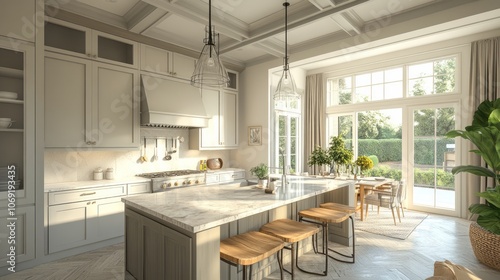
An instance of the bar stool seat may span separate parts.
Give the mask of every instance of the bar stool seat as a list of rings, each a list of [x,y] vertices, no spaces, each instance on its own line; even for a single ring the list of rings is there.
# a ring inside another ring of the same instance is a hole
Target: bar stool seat
[[[294,280],[294,268],[297,264],[298,255],[298,251],[295,247],[295,244],[302,240],[312,236],[320,231],[317,226],[301,223],[293,220],[287,219],[278,219],[262,226],[260,229],[260,231],[266,234],[280,238],[283,242],[291,243],[291,248],[284,247],[291,250],[291,272],[285,269],[284,270],[291,274]]]
[[[247,279],[247,265],[251,269],[251,265],[269,257],[273,254],[277,253],[279,268],[280,266],[281,279],[283,279],[282,266],[279,254],[285,244],[281,239],[256,231],[251,231],[225,239],[220,242],[220,258],[227,263],[234,265],[243,265],[243,279]],[[251,278],[251,271],[250,272],[250,280]]]
[[[323,274],[313,273],[314,274],[322,275],[326,276],[328,273],[328,256],[329,258],[328,249],[328,224],[340,223],[344,221],[349,218],[349,215],[343,212],[329,209],[325,208],[312,208],[308,209],[302,210],[298,213],[299,217],[299,221],[304,221],[306,222],[318,224],[322,226],[323,242],[322,250],[325,255],[325,270]]]
[[[356,212],[360,210],[361,209],[357,206],[354,207],[343,204],[338,203],[328,202],[329,203],[324,203],[320,204],[320,207],[329,209],[343,212],[349,215],[349,219],[351,220],[351,225],[353,237],[353,248],[352,253],[351,255],[347,255],[339,252],[335,250],[328,248],[328,250],[350,260],[346,260],[335,258],[337,257],[329,256],[333,259],[341,262],[348,263],[355,263],[355,229],[353,216]]]

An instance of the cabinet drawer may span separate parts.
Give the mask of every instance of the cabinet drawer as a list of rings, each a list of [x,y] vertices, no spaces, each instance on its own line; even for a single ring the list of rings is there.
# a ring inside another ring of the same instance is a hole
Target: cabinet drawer
[[[207,173],[206,178],[206,179],[205,183],[207,184],[211,184],[218,183],[219,181],[219,175],[214,174],[208,175]]]
[[[233,178],[234,180],[245,179],[245,171],[236,171],[235,173],[234,171]]]
[[[151,188],[151,184],[149,182],[147,183],[142,183],[132,184],[128,184],[128,195],[143,193],[150,193],[152,192]]]
[[[219,175],[219,182],[223,183],[224,182],[231,182],[237,179],[241,179],[246,177],[245,176],[244,174],[242,178],[240,173],[239,175],[240,172],[231,172],[229,173],[223,173]]]
[[[115,186],[92,188],[82,189],[69,191],[65,191],[55,192],[49,193],[48,201],[50,205],[54,205],[67,203],[97,199],[118,196],[126,195],[126,185],[115,185]]]

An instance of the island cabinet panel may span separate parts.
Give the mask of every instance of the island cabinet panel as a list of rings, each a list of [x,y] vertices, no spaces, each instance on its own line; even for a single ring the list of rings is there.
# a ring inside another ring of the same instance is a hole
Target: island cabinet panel
[[[193,249],[193,239],[190,237],[169,228],[159,223],[144,217],[130,210],[126,210],[125,214],[126,218],[126,257],[127,271],[139,280],[158,279],[177,279],[182,280],[194,279],[192,268],[193,257],[192,253]]]

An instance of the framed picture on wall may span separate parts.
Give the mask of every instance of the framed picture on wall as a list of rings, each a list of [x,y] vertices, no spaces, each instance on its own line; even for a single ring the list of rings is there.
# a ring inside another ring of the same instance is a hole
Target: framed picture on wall
[[[262,145],[262,127],[260,126],[249,126],[248,129],[248,145],[251,146],[255,146]]]

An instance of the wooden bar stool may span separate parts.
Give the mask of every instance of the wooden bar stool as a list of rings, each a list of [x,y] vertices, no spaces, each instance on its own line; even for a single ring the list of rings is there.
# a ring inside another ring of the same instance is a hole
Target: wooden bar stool
[[[328,248],[328,250],[333,252],[334,253],[346,258],[350,259],[352,260],[344,260],[331,256],[330,257],[335,260],[346,263],[355,263],[355,231],[354,220],[353,215],[359,210],[361,210],[356,206],[354,207],[338,203],[329,202],[327,203],[320,204],[320,207],[343,212],[349,215],[349,219],[351,220],[351,225],[353,237],[353,248],[352,253],[351,255],[347,255],[339,252],[335,250]]]
[[[301,221],[318,224],[322,226],[323,242],[322,249],[325,256],[325,270],[322,274],[316,273],[312,273],[315,274],[322,275],[326,276],[328,272],[328,260],[329,256],[328,251],[328,224],[340,223],[344,221],[350,217],[349,215],[343,212],[329,209],[325,208],[312,208],[308,209],[302,210],[298,213],[299,217],[299,221]],[[298,269],[302,270],[301,268]]]
[[[256,231],[251,231],[225,239],[220,242],[220,259],[231,265],[236,265],[234,266],[243,265],[243,279],[247,280],[247,266],[250,266],[250,278],[251,280],[252,269],[251,265],[269,257],[276,252],[280,269],[281,279],[283,279],[283,275],[282,260],[280,259],[279,252],[281,251],[285,244],[281,239]]]
[[[293,280],[294,278],[294,268],[297,264],[298,255],[298,251],[296,247],[296,243],[309,237],[319,232],[319,227],[302,223],[293,220],[287,219],[278,219],[262,226],[260,230],[262,232],[279,238],[283,241],[291,244],[290,247],[283,247],[291,250],[291,271],[284,269],[287,272],[291,274]]]

